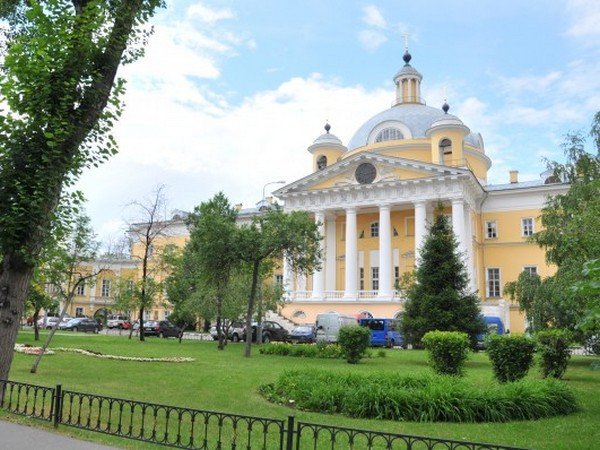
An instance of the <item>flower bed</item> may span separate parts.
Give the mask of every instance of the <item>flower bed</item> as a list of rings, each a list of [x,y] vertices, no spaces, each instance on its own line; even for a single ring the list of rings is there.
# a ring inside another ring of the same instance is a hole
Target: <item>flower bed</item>
[[[66,352],[75,353],[105,359],[109,359],[126,361],[147,362],[171,362],[175,363],[192,362],[196,360],[194,358],[186,357],[137,357],[103,354],[99,352],[76,348],[57,347],[45,352],[46,355],[50,355],[56,352]],[[15,344],[15,351],[22,353],[36,355],[40,354],[41,350],[41,347],[36,347],[20,344]]]

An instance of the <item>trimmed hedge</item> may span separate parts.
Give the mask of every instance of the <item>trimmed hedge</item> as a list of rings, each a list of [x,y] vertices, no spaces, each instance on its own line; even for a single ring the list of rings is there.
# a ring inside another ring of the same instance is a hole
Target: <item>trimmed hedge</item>
[[[259,350],[260,354],[298,357],[319,358],[329,358],[334,359],[341,358],[343,355],[340,345],[334,344],[318,343],[314,345],[310,344],[305,344],[297,345],[286,343],[271,343],[260,346]]]
[[[430,331],[423,336],[422,341],[428,351],[429,359],[431,365],[436,373],[448,375],[462,375],[464,365],[467,359],[470,346],[469,336],[465,333],[461,332],[441,331]]]
[[[371,338],[371,333],[370,329],[356,325],[344,326],[340,328],[338,339],[338,342],[342,350],[342,352],[348,363],[355,364],[359,362],[367,354],[367,350],[370,344]]]
[[[569,346],[572,339],[572,334],[566,330],[553,329],[536,333],[537,348],[540,355],[540,368],[544,378],[551,377],[561,379],[567,368],[568,362],[571,356]]]
[[[495,378],[500,382],[511,382],[519,380],[525,377],[533,363],[533,359],[535,347],[533,340],[523,335],[497,335],[493,334],[486,337],[486,350],[492,364]]]
[[[341,414],[355,418],[372,418],[390,420],[426,422],[505,422],[515,420],[530,420],[572,413],[578,409],[573,393],[561,382],[553,379],[541,380],[525,380],[514,383],[477,387],[460,378],[435,375],[423,376],[409,376],[392,373],[359,374],[304,370],[284,372],[275,383],[261,385],[259,392],[270,401],[288,406],[292,405],[303,410]]]

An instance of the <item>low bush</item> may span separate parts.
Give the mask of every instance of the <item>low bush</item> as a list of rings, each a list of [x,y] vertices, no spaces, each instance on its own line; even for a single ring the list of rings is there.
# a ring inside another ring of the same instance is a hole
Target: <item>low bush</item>
[[[535,347],[533,340],[523,335],[497,335],[493,334],[486,337],[486,350],[492,364],[494,375],[499,382],[512,382],[524,378],[532,365]]]
[[[366,354],[371,341],[371,333],[370,329],[356,325],[351,326],[345,326],[340,328],[338,342],[342,350],[342,352],[348,363],[355,364],[359,362]]]
[[[551,377],[561,379],[567,368],[568,361],[571,356],[569,348],[572,339],[572,335],[568,330],[554,330],[541,331],[536,334],[536,340],[538,352],[540,356],[540,366],[542,374],[544,378]]]
[[[355,418],[371,418],[391,420],[426,422],[505,422],[515,420],[531,420],[576,412],[577,407],[574,395],[562,382],[553,379],[541,380],[523,380],[515,383],[478,387],[460,378],[435,375],[401,375],[397,373],[381,373],[363,374],[305,370],[284,372],[275,383],[260,386],[260,393],[270,401],[311,411],[342,414]]]
[[[342,358],[342,351],[339,345],[335,344],[327,344],[321,343],[314,345],[297,345],[285,343],[273,343],[262,345],[259,349],[260,354],[298,357],[321,358]]]
[[[468,334],[460,332],[438,331],[430,331],[423,336],[422,341],[428,351],[429,359],[430,363],[435,371],[440,374],[451,375],[462,375],[464,364],[467,360],[470,344]]]

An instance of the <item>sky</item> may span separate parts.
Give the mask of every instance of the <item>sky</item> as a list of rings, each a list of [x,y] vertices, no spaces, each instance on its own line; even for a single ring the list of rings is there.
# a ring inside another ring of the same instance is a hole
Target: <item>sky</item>
[[[429,106],[442,107],[445,92],[450,108],[472,131],[482,133],[487,154],[494,162],[488,176],[488,183],[508,183],[508,170],[520,170],[520,180],[536,179],[545,168],[543,158],[562,159],[561,144],[567,131],[589,130],[593,116],[600,108],[600,4],[598,0],[488,0],[352,1],[231,0],[215,1],[167,0],[167,7],[152,20],[154,28],[143,59],[122,68],[119,74],[127,80],[124,115],[113,131],[119,144],[119,153],[102,166],[85,172],[78,184],[87,199],[87,212],[102,241],[116,240],[125,231],[125,223],[141,219],[132,202],[148,202],[157,186],[165,185],[166,214],[176,209],[189,211],[221,190],[235,204],[251,207],[280,185],[266,183],[283,180],[289,183],[310,173],[313,159],[306,149],[322,132],[327,120],[332,132],[346,145],[356,130],[373,115],[390,107],[394,97],[393,75],[403,66],[404,34],[408,32],[412,66],[423,74],[422,95]]]

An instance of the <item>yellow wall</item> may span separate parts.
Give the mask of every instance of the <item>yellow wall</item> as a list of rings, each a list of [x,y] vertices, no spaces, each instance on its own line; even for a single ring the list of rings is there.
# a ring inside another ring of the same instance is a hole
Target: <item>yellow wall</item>
[[[327,167],[328,167],[336,163],[342,154],[343,153],[341,150],[324,147],[314,151],[313,156],[313,172],[317,172],[317,161],[320,156],[327,156]]]

